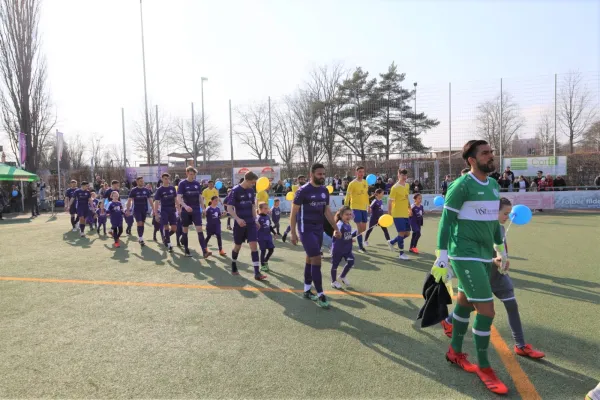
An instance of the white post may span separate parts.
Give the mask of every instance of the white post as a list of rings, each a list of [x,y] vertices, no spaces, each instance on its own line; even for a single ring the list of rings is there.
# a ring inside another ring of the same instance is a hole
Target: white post
[[[57,150],[56,148],[57,154],[57,161],[58,181],[58,197],[60,196],[61,190],[61,178],[60,163],[59,144],[59,132],[57,128],[56,132],[57,138]]]

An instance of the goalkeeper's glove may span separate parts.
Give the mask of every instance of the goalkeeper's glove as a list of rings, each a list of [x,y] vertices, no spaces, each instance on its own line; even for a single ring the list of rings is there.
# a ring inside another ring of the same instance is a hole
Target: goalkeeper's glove
[[[508,257],[504,243],[500,245],[494,245],[494,248],[496,252],[497,252],[501,259],[501,265],[499,269],[500,274],[504,274],[508,273],[507,267]]]
[[[450,267],[448,257],[447,250],[436,250],[436,259],[431,270],[431,274],[433,275],[436,282],[440,282],[441,281],[446,282],[452,279],[453,275]]]

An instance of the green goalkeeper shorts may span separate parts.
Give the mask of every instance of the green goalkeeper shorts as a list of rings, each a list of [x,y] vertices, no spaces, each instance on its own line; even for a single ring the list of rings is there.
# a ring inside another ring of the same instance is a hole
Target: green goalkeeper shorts
[[[490,264],[479,261],[451,260],[451,265],[454,273],[458,280],[458,290],[462,292],[466,295],[468,301],[472,303],[485,302],[493,301],[493,296],[490,281]]]

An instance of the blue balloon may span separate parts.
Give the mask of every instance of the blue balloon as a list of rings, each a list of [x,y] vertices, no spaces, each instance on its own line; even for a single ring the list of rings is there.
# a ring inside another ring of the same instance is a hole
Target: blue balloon
[[[524,205],[517,205],[512,208],[511,214],[510,212],[509,216],[514,224],[519,225],[524,225],[530,222],[532,218],[532,212],[530,208]]]
[[[286,182],[285,185],[286,188],[289,188],[291,186],[290,182]]]
[[[218,191],[219,190],[223,187],[223,183],[221,181],[217,181],[215,185],[215,187]]]
[[[445,201],[444,197],[440,196],[436,196],[434,199],[434,205],[437,207],[441,207],[443,206]]]
[[[105,199],[104,204],[105,208],[108,208],[109,204],[109,200],[107,199]]]
[[[17,197],[18,195],[18,191],[14,190],[13,190],[11,194],[12,194],[13,197]]]
[[[275,199],[271,198],[268,200],[268,204],[269,208],[273,208],[274,204],[274,200]]]
[[[368,185],[374,185],[376,183],[377,179],[377,177],[373,174],[369,174],[366,179]]]

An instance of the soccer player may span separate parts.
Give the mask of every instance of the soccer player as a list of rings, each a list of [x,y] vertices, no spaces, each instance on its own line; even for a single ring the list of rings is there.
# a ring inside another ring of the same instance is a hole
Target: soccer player
[[[111,195],[113,191],[116,191],[118,194],[120,185],[118,180],[112,180],[111,183],[111,188],[108,188],[104,193],[103,198],[108,200],[107,203],[111,202],[112,201],[112,197]],[[113,235],[112,234],[112,231],[109,230],[109,234]]]
[[[98,235],[100,232],[100,228],[103,227],[103,232],[105,236],[106,234],[106,229],[107,215],[106,210],[104,206],[104,201],[100,201],[98,204],[98,207],[96,211],[97,219],[97,231]]]
[[[214,181],[209,179],[207,188],[206,188],[202,191],[202,195],[205,201],[205,208],[207,208],[211,205],[212,201],[211,199],[215,196],[217,196],[218,202],[218,203],[222,203],[221,202],[218,198],[219,194],[218,190],[214,187]]]
[[[322,257],[321,250],[324,230],[323,226],[325,218],[334,229],[334,237],[340,238],[341,234],[334,220],[329,204],[329,191],[324,187],[325,179],[325,167],[319,163],[311,165],[310,183],[304,185],[296,192],[293,202],[290,219],[291,225],[291,243],[296,246],[298,242],[298,236],[296,228],[298,223],[300,236],[306,255],[304,274],[304,297],[316,301],[318,306],[325,308],[329,308],[329,303],[323,291],[321,267]],[[311,289],[313,281],[318,295],[313,294]]]
[[[368,185],[365,179],[363,179],[365,174],[365,168],[359,165],[356,169],[356,178],[349,183],[344,201],[344,205],[348,206],[352,209],[354,216],[354,221],[357,226],[358,234],[357,239],[359,250],[359,252],[365,252],[362,234],[366,229],[366,225],[368,221],[368,210],[369,204]]]
[[[488,358],[488,350],[492,323],[495,315],[492,290],[490,282],[490,267],[495,249],[500,256],[500,266],[504,271],[508,259],[498,219],[498,214],[500,199],[498,183],[486,175],[495,170],[493,151],[485,140],[471,140],[463,146],[462,157],[470,168],[470,172],[456,180],[448,189],[438,230],[437,249],[437,257],[431,272],[437,281],[447,281],[452,275],[452,270],[458,279],[458,296],[452,322],[453,328],[451,344],[445,358],[468,372],[477,374],[488,389],[497,394],[505,394],[509,389],[498,379],[490,365]],[[477,365],[470,363],[462,350],[464,337],[468,327],[470,315],[474,308],[477,312],[472,329],[477,355]]]
[[[221,218],[222,214],[221,210],[218,206],[219,202],[219,196],[213,196],[210,200],[212,201],[207,209],[206,208],[205,214],[207,222],[206,223],[206,230],[207,234],[206,239],[206,243],[207,247],[210,240],[212,236],[216,236],[220,256],[226,256],[226,253],[223,249],[222,245]]]
[[[200,246],[202,250],[204,258],[207,258],[213,254],[207,250],[205,238],[202,226],[202,211],[201,207],[204,203],[201,193],[201,185],[196,179],[197,170],[190,166],[186,168],[186,179],[181,181],[178,186],[177,195],[178,201],[181,206],[181,212],[182,228],[181,243],[184,247],[185,256],[192,257],[188,245],[188,231],[191,224],[195,226]]]
[[[175,187],[170,184],[170,175],[164,172],[161,176],[162,185],[157,190],[154,197],[154,218],[160,225],[164,233],[164,243],[169,252],[173,252],[173,247],[171,243],[170,238],[177,230],[176,201],[177,195]],[[158,211],[160,206],[160,216]]]
[[[114,247],[119,248],[120,246],[119,239],[123,232],[123,206],[119,199],[119,193],[114,191],[111,194],[111,201],[108,206],[107,211],[110,217],[111,226],[111,230],[114,240]]]
[[[260,257],[261,271],[268,272],[269,268],[268,262],[274,251],[275,246],[274,246],[272,234],[277,235],[272,225],[270,218],[268,214],[269,210],[267,202],[261,202],[258,209],[259,213],[257,217],[257,222],[259,226],[258,231],[258,240],[260,251]]]
[[[76,199],[74,197],[74,193],[77,189],[77,180],[70,180],[70,187],[66,190],[65,197],[65,209],[69,212],[71,219],[71,223],[74,233],[80,229],[76,227],[77,221]]]
[[[260,273],[259,266],[259,256],[257,243],[258,237],[257,231],[258,225],[256,221],[256,208],[254,207],[256,194],[254,186],[258,178],[256,174],[250,171],[244,175],[244,180],[233,188],[227,200],[227,208],[234,221],[233,231],[234,247],[232,251],[232,274],[239,275],[237,264],[237,260],[242,244],[247,241],[251,250],[251,255],[254,271],[254,276],[256,280],[264,280],[268,277]]]
[[[306,177],[303,175],[299,175],[297,178],[297,185],[293,185],[291,186],[292,192],[293,193],[295,194],[298,190],[301,187],[306,184]],[[291,220],[290,223],[284,232],[282,236],[282,242],[286,242],[287,235],[288,235],[291,230],[291,225],[292,227]],[[290,213],[290,217],[291,219],[291,215]]]
[[[399,169],[398,174],[398,181],[393,185],[388,198],[388,212],[393,218],[397,233],[397,237],[387,242],[393,252],[393,247],[397,242],[400,252],[399,258],[402,260],[409,260],[409,258],[404,252],[404,239],[410,235],[410,225],[409,218],[412,214],[409,199],[409,186],[406,182],[408,171],[405,169]]]
[[[384,214],[383,207],[383,201],[382,201],[384,193],[383,189],[376,189],[374,198],[370,205],[371,213],[369,221],[369,228],[366,233],[364,243],[365,246],[368,246],[368,239],[374,228],[378,223],[379,218]],[[387,228],[381,227],[387,242],[391,241],[390,240],[390,236]]]
[[[281,235],[280,232],[280,219],[281,215],[280,204],[280,200],[276,198],[275,200],[274,198],[274,204],[272,209],[271,210],[271,216],[273,224],[273,228],[275,229],[277,235]]]
[[[133,207],[126,209],[124,218],[126,223],[126,233],[127,235],[131,235],[131,231],[134,221],[133,211]]]
[[[409,219],[411,227],[413,234],[411,238],[411,242],[408,250],[412,253],[419,254],[418,248],[417,247],[418,241],[421,236],[421,228],[423,225],[423,221],[424,209],[422,203],[422,196],[419,192],[413,196],[414,204],[411,209],[412,214]]]
[[[509,325],[511,329],[513,338],[515,341],[514,351],[518,355],[535,359],[539,359],[545,357],[544,353],[534,349],[531,345],[525,342],[524,335],[516,298],[512,281],[508,273],[510,263],[506,261],[506,271],[502,270],[501,258],[495,257],[491,266],[490,279],[492,291],[495,296],[503,302],[508,315]],[[502,197],[500,200],[500,208],[498,218],[501,225],[501,233],[504,240],[504,245],[507,250],[507,246],[504,227],[502,226],[509,219],[509,215],[512,209],[512,204],[509,199]],[[445,333],[448,337],[452,337],[452,321],[453,315],[451,313],[446,320],[441,321]]]
[[[347,286],[350,286],[350,282],[346,277],[350,270],[354,264],[354,255],[352,251],[352,244],[353,238],[357,236],[357,231],[353,232],[350,223],[353,216],[353,211],[347,206],[342,206],[335,215],[335,219],[337,227],[341,233],[341,239],[333,238],[331,251],[332,257],[331,275],[332,281],[331,286],[336,289],[342,289],[342,285],[337,280],[337,269],[343,258],[347,262],[340,277],[341,281]]]
[[[80,238],[85,236],[84,230],[85,231],[86,220],[91,212],[91,209],[93,205],[93,202],[89,188],[89,183],[85,181],[81,181],[81,188],[76,190],[73,194],[73,197],[76,203],[76,212],[79,222]]]
[[[133,204],[133,209],[135,220],[137,224],[138,241],[141,246],[146,246],[143,237],[144,229],[144,225],[147,215],[148,210],[152,210],[152,193],[148,188],[144,187],[144,178],[139,175],[136,179],[137,186],[131,189],[126,206],[127,211],[131,209],[131,205]]]

